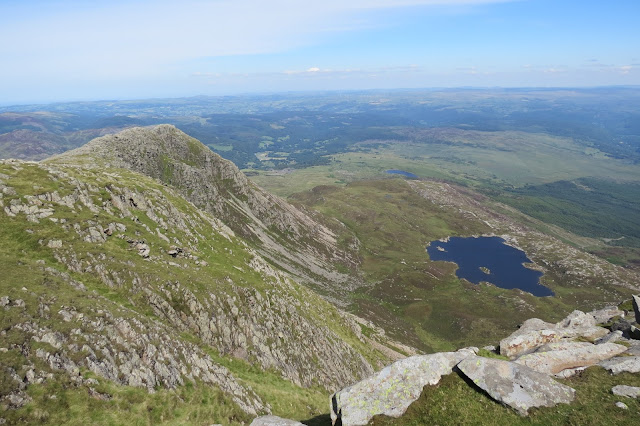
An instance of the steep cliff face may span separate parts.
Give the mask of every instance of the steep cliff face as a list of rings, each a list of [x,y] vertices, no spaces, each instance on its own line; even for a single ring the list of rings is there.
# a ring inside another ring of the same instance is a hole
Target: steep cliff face
[[[160,126],[150,130],[134,129],[119,135],[102,138],[70,154],[42,163],[8,160],[0,162],[0,269],[4,271],[0,280],[2,346],[0,356],[3,388],[0,399],[5,408],[20,408],[32,399],[29,389],[66,377],[72,388],[84,389],[97,398],[111,398],[98,390],[105,382],[144,388],[151,392],[184,387],[189,383],[199,383],[219,389],[236,411],[252,415],[270,412],[276,394],[267,389],[254,390],[242,379],[244,370],[234,371],[234,360],[285,379],[296,386],[334,389],[362,378],[390,360],[389,349],[373,349],[354,320],[265,260],[264,253],[308,272],[321,267],[337,253],[334,233],[303,213],[253,186],[236,168],[172,127]],[[152,141],[144,146],[133,146],[140,141]],[[282,244],[291,241],[295,251]]]
[[[48,163],[59,164],[82,162],[107,167],[125,168],[154,178],[176,189],[188,200],[223,221],[236,233],[252,242],[264,257],[293,274],[297,279],[321,288],[330,295],[337,296],[345,287],[349,288],[359,285],[358,281],[347,275],[339,273],[335,267],[337,263],[350,267],[358,264],[358,257],[349,250],[339,246],[336,232],[320,221],[276,196],[265,191],[253,184],[234,164],[214,153],[197,140],[192,138],[170,125],[162,125],[149,128],[132,128],[119,133],[98,138],[80,148],[50,159]]]

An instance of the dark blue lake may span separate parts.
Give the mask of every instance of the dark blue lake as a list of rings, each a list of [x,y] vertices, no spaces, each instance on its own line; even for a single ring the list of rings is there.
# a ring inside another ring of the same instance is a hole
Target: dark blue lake
[[[539,297],[552,296],[554,292],[539,283],[542,272],[526,268],[522,263],[532,263],[526,254],[520,250],[505,244],[503,239],[498,237],[483,237],[473,238],[451,237],[448,242],[432,241],[426,249],[432,261],[448,261],[455,262],[458,266],[456,275],[478,285],[482,281],[489,282],[501,288],[508,289],[518,288]]]
[[[420,177],[412,173],[401,170],[398,170],[392,169],[390,170],[386,170],[386,173],[393,174],[397,174],[402,175],[406,177],[413,178],[418,178]]]

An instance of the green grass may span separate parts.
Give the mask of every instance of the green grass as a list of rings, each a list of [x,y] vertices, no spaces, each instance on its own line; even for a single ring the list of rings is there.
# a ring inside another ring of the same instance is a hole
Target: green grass
[[[20,409],[6,411],[2,414],[9,423],[87,425],[116,425],[120,424],[143,425],[165,424],[180,425],[209,424],[214,421],[232,425],[246,424],[251,421],[251,416],[243,413],[230,398],[214,387],[189,383],[174,390],[161,389],[150,395],[145,389],[114,385],[102,379],[94,390],[111,398],[103,401],[91,395],[87,388],[77,386],[63,376],[40,385],[30,385],[28,392],[34,401]]]
[[[252,365],[242,360],[219,355],[212,347],[208,352],[215,362],[228,368],[243,383],[248,385],[260,396],[262,400],[270,403],[273,413],[281,417],[300,420],[306,420],[325,413],[328,409],[328,400],[327,391],[318,387],[302,388],[283,378],[278,372],[270,370],[265,371],[256,365]]]

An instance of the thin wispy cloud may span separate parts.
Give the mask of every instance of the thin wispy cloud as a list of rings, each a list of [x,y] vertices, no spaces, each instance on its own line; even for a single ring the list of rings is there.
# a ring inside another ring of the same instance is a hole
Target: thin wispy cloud
[[[19,17],[4,14],[0,21],[0,38],[15,42],[0,44],[0,55],[12,57],[14,68],[19,68],[35,58],[48,66],[51,72],[84,69],[111,75],[141,71],[146,72],[148,66],[159,66],[201,57],[274,53],[314,43],[313,36],[328,31],[348,31],[358,29],[362,25],[375,26],[376,22],[366,21],[357,14],[363,10],[386,9],[418,6],[473,5],[501,2],[494,0],[370,0],[307,2],[288,0],[265,1],[259,0],[225,0],[210,2],[188,0],[180,2],[166,1],[145,1],[94,3],[74,2],[74,8],[64,7],[66,1],[49,1],[41,13],[26,1],[23,7],[15,6],[11,11]]]
[[[45,99],[159,96],[202,94],[211,83],[228,91],[281,90],[331,88],[331,86],[313,86],[316,81],[326,82],[332,78],[349,79],[359,87],[389,87],[470,84],[502,85],[509,82],[479,78],[490,74],[522,73],[524,82],[535,85],[535,76],[543,76],[542,83],[549,84],[549,76],[564,68],[570,74],[590,67],[593,84],[634,83],[638,75],[637,67],[622,68],[638,62],[636,48],[640,41],[634,16],[640,13],[640,4],[631,0],[621,0],[605,6],[597,2],[581,4],[581,20],[575,20],[574,7],[559,5],[549,14],[550,0],[331,0],[307,2],[297,0],[154,0],[112,0],[106,3],[75,0],[1,0],[0,5],[0,93],[7,99]],[[571,34],[566,34],[566,23],[571,21]],[[368,84],[366,79],[375,75],[376,82]],[[593,34],[596,23],[603,31]],[[559,68],[558,61],[568,64]]]

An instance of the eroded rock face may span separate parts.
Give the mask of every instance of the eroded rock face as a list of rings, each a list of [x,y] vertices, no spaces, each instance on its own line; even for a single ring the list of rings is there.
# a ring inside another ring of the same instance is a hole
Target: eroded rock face
[[[151,393],[160,388],[172,389],[194,382],[218,388],[239,410],[252,415],[270,413],[269,405],[226,368],[214,361],[216,356],[237,358],[271,371],[300,386],[324,386],[329,392],[361,379],[374,371],[368,360],[343,337],[343,332],[362,343],[334,308],[311,291],[294,282],[289,275],[270,264],[219,219],[187,202],[173,189],[144,176],[120,169],[93,170],[80,164],[70,165],[0,161],[3,172],[9,169],[12,178],[0,176],[0,194],[11,193],[11,198],[1,197],[13,210],[0,209],[0,217],[23,226],[25,234],[37,236],[37,243],[51,255],[46,261],[26,252],[24,272],[42,276],[21,288],[18,282],[9,293],[0,294],[0,311],[11,310],[13,315],[0,317],[1,331],[19,334],[23,343],[0,348],[27,357],[35,372],[18,371],[6,392],[0,392],[0,403],[16,407],[30,383],[42,383],[56,376],[67,376],[91,393],[92,384],[78,373],[91,370],[98,381],[145,388]],[[3,183],[3,179],[24,179],[23,172],[40,176],[42,187],[17,191]],[[388,359],[373,350],[365,352],[375,363],[386,363]],[[41,222],[34,232],[31,215],[44,210],[52,214],[35,218]],[[127,306],[100,295],[105,290]],[[325,322],[329,314],[334,322]],[[208,264],[217,262],[215,269]]]
[[[449,352],[410,357],[396,362],[362,381],[335,393],[331,398],[331,417],[334,425],[339,418],[344,426],[365,425],[376,415],[382,414],[392,417],[398,417],[402,415],[413,401],[419,397],[424,386],[437,384],[443,375],[450,374],[454,366],[463,359],[472,356],[477,352],[477,348],[467,348],[454,352]]]
[[[460,371],[495,400],[514,409],[521,415],[527,415],[530,408],[543,406],[550,407],[560,403],[569,403],[574,400],[575,390],[555,381],[546,374],[538,372],[522,365],[512,362],[479,357],[470,357],[460,362],[457,366]]]
[[[566,370],[587,367],[625,352],[628,349],[624,346],[613,343],[605,343],[597,345],[586,342],[558,342],[544,345],[535,352],[521,356],[515,362],[519,364],[524,365],[536,371],[543,373],[556,375]]]

